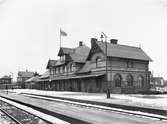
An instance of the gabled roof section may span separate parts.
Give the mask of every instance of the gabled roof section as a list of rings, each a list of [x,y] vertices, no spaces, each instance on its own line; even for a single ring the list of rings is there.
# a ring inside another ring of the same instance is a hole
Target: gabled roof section
[[[91,41],[91,49],[87,58],[87,60],[90,60],[92,55],[95,53],[102,52],[103,54],[103,52],[97,44],[96,41],[98,40],[96,38],[92,38]]]
[[[124,58],[131,59],[141,60],[148,61],[152,61],[152,60],[141,48],[135,47],[124,45],[109,43],[107,43],[107,56],[114,57]],[[105,52],[105,42],[99,41],[95,41],[98,46],[100,47],[103,52],[104,54]]]
[[[49,78],[49,71],[46,71],[46,72],[42,74],[43,75],[38,78],[42,79]]]
[[[11,79],[11,76],[5,75],[0,79]]]
[[[55,65],[56,66],[60,66],[66,63],[64,62],[66,61],[60,61],[62,60],[58,59]]]
[[[52,67],[56,65],[57,60],[49,60],[46,68],[49,69],[47,68]]]
[[[72,53],[70,55],[73,61],[76,62],[81,63],[85,63],[89,53],[90,49],[90,48],[85,45],[81,45],[83,46],[80,46],[74,49],[76,50]]]
[[[61,47],[58,53],[58,57],[59,56],[66,54],[69,54],[74,52],[74,49],[73,48],[69,48]]]
[[[87,61],[84,65],[77,73],[86,73],[91,71],[92,65],[91,66],[90,61]]]
[[[40,76],[34,76],[25,81],[28,82],[34,82],[38,81],[39,77]]]

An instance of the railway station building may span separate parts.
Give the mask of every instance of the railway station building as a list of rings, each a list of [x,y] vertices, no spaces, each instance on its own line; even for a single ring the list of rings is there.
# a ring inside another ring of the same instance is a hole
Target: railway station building
[[[103,40],[99,41],[95,38],[91,38],[91,49],[85,45],[80,41],[78,47],[74,48],[67,48],[61,47],[58,53],[59,59],[57,60],[49,60],[47,66],[48,73],[47,78],[42,79],[42,78],[38,81],[39,89],[49,89],[59,91],[65,91],[88,92],[106,92],[106,89],[109,89],[111,93],[136,93],[147,92],[150,87],[150,79],[149,62],[152,61],[151,59],[141,48],[118,44],[118,41],[115,39],[111,39],[110,42],[105,43]]]

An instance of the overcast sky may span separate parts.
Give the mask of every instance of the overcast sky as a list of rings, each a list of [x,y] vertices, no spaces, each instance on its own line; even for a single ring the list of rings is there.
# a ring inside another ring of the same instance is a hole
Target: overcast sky
[[[18,70],[23,71],[27,69],[31,71],[36,71],[42,74],[45,70],[48,59],[57,59],[57,53],[59,49],[59,31],[60,27],[68,33],[68,36],[62,38],[62,46],[67,47],[74,47],[78,46],[78,41],[84,41],[84,44],[90,47],[90,38],[95,37],[100,37],[100,33],[103,31],[111,38],[116,38],[120,44],[139,46],[140,43],[142,48],[153,60],[150,64],[150,71],[153,71],[155,76],[164,76],[167,80],[167,8],[167,0],[0,0],[0,55],[1,59],[0,64],[0,77],[4,75],[8,75],[13,72],[15,78]]]

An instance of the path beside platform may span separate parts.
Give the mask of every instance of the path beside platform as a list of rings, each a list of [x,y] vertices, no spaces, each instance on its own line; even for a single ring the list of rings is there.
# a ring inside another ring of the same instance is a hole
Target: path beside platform
[[[167,110],[167,96],[166,94],[158,95],[148,95],[130,94],[111,94],[111,98],[110,99],[106,99],[106,94],[102,93],[92,93],[78,92],[74,92],[56,91],[47,91],[39,90],[21,89],[17,89],[13,90],[8,90],[17,93],[28,93],[40,95],[52,96],[65,98],[69,98],[82,100],[86,100],[98,102],[110,103],[115,104],[124,105],[140,107],[151,108],[156,109]]]
[[[9,92],[8,94],[5,94],[5,92],[1,93],[0,92],[0,96],[7,97],[11,99],[13,99],[39,107],[46,109],[50,111],[59,113],[60,114],[66,115],[73,118],[77,118],[77,119],[91,123],[100,124],[104,123],[106,124],[110,124],[111,122],[115,124],[121,124],[119,123],[130,124],[153,124],[151,123],[158,124],[165,124],[166,122],[153,119],[140,117],[138,116],[134,116],[127,114],[118,113],[110,111],[105,111],[96,109],[92,109],[85,107],[81,107],[70,105],[65,104],[53,101],[47,101],[45,100],[28,97],[27,97],[23,95]],[[69,93],[64,93],[67,94]]]

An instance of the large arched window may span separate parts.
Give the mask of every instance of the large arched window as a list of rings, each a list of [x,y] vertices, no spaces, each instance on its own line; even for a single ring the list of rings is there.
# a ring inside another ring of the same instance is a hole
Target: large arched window
[[[96,59],[96,68],[100,66],[99,62],[101,61],[101,57],[99,55]]]
[[[126,78],[127,84],[127,86],[133,86],[133,77],[130,73],[129,76],[128,74]]]
[[[114,79],[115,87],[121,87],[122,78],[120,74],[116,74],[115,76],[114,74]]]
[[[138,87],[143,87],[144,85],[144,77],[140,75],[139,74],[137,81],[138,81],[137,85],[138,83]]]

